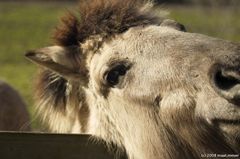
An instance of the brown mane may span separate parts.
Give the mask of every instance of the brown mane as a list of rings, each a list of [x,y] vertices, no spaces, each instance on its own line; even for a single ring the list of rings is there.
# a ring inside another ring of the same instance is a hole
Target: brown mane
[[[88,1],[81,1],[79,6],[79,10],[80,18],[71,13],[62,18],[62,23],[56,30],[53,37],[58,45],[64,46],[75,45],[79,45],[79,43],[83,43],[88,37],[95,35],[102,35],[105,37],[116,34],[122,33],[132,27],[137,26],[153,24],[159,24],[160,18],[153,15],[150,10],[146,9],[144,11],[145,2],[134,0],[111,0],[113,1],[105,0],[90,0],[92,1],[86,0]]]

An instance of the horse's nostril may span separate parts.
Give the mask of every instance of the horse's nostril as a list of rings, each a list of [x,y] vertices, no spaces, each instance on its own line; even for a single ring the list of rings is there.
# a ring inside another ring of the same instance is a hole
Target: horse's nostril
[[[226,91],[230,89],[236,85],[240,83],[240,81],[237,79],[231,76],[225,74],[221,71],[218,71],[215,76],[214,81],[216,85],[219,89],[226,90]]]
[[[231,69],[221,69],[217,71],[216,71],[212,79],[214,87],[218,93],[228,100],[233,101],[239,101],[240,99],[240,76],[239,71],[238,71]]]

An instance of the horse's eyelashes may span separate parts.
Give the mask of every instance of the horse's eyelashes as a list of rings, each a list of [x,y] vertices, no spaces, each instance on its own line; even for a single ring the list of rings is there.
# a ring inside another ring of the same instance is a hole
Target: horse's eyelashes
[[[105,78],[104,78],[106,83],[110,86],[113,87],[119,83],[120,77],[120,76],[124,76],[129,68],[125,65],[124,64],[120,64],[116,66],[115,66],[109,71],[106,73]]]

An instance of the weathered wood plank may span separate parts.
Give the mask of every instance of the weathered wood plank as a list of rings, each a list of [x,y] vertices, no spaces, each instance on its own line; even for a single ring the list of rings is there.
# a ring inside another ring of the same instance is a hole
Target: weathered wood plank
[[[114,154],[107,151],[103,143],[99,142],[93,141],[89,135],[62,134],[56,134],[34,133],[28,133],[6,132],[0,132],[0,159],[114,159]],[[127,157],[119,157],[123,159]]]

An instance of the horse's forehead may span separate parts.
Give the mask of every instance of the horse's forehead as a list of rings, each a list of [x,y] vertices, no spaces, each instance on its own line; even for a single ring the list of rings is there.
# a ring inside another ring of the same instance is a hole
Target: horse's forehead
[[[135,57],[138,55],[144,57],[145,53],[148,57],[150,54],[154,54],[160,51],[166,49],[164,45],[167,41],[172,44],[172,43],[176,43],[170,39],[173,37],[181,36],[183,33],[174,29],[167,27],[156,26],[152,25],[154,26],[139,27],[135,27],[131,28],[126,32],[122,34],[118,35],[109,42],[105,44],[104,45],[100,52],[104,54],[101,55],[108,57],[112,56],[117,57],[130,57],[128,58]]]
[[[122,34],[117,36],[117,38],[113,39],[111,44],[110,45],[115,48],[122,47],[130,48],[135,45],[151,45],[152,42],[162,42],[160,41],[166,39],[169,37],[175,36],[179,36],[183,33],[172,28],[166,27],[156,26],[152,25],[154,26],[139,27],[135,27],[131,28],[126,32]]]
[[[161,54],[161,56],[169,56],[167,55],[174,56],[179,56],[182,54],[186,54],[190,56],[195,56],[198,54],[188,54],[194,52],[198,52],[203,55],[210,54],[212,49],[216,49],[220,50],[224,46],[229,46],[230,44],[225,41],[200,34],[179,31],[173,28],[165,26],[161,26],[151,25],[152,26],[138,27],[134,27],[130,29],[124,33],[116,36],[111,42],[106,45],[106,49],[108,53],[117,52],[124,54],[128,54],[130,56],[133,54],[137,54],[142,56],[151,54]]]

